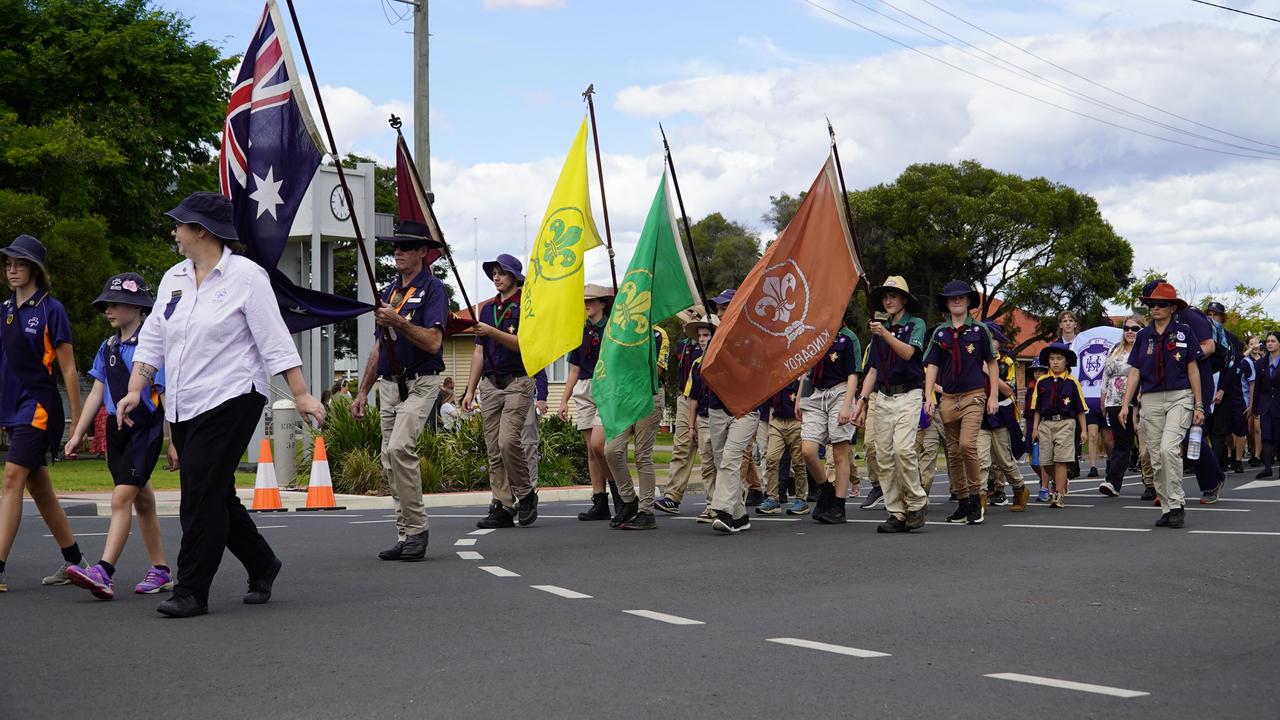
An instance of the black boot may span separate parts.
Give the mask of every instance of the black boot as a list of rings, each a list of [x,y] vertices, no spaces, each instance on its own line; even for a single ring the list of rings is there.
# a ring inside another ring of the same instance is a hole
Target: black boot
[[[421,534],[407,536],[401,555],[400,560],[407,562],[415,562],[424,560],[427,548],[429,531],[424,530]]]
[[[817,522],[824,522],[823,518],[830,509],[835,500],[834,484],[830,482],[826,482],[818,485],[813,489],[815,496],[813,509],[810,516]]]
[[[397,561],[401,559],[402,554],[406,541],[401,539],[394,546],[378,553],[378,557],[382,560],[393,561]]]
[[[608,493],[601,492],[592,494],[592,507],[587,511],[578,514],[579,521],[586,521],[609,520],[611,516],[609,510]]]
[[[972,497],[958,498],[956,510],[943,520],[948,523],[967,523],[969,512],[969,505]]]
[[[615,514],[620,512],[624,502],[617,487],[616,483],[611,479],[608,483],[609,492],[612,498],[614,511]]]
[[[623,502],[617,514],[610,519],[610,526],[616,528],[633,519],[636,515],[638,511],[638,498],[633,500]]]
[[[828,505],[824,511],[813,518],[818,522],[824,524],[845,524],[846,520],[846,498],[834,497],[834,486],[831,491],[832,495],[828,501]]]
[[[487,529],[510,528],[515,526],[514,518],[515,514],[514,509],[507,508],[502,505],[500,501],[495,500],[491,503],[488,515],[477,522],[477,527],[481,529]]]
[[[1270,478],[1273,476],[1272,467],[1272,463],[1274,448],[1273,443],[1263,441],[1262,448],[1261,457],[1264,469],[1254,476],[1258,479]]]

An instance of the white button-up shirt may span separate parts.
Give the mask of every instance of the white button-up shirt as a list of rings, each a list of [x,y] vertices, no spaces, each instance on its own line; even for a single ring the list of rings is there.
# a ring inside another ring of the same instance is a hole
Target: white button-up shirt
[[[165,371],[165,414],[170,422],[186,421],[252,389],[267,396],[269,377],[301,365],[301,360],[280,312],[266,271],[252,261],[225,248],[221,259],[197,289],[194,262],[188,259],[169,269],[158,286],[155,306],[140,333],[134,359]]]

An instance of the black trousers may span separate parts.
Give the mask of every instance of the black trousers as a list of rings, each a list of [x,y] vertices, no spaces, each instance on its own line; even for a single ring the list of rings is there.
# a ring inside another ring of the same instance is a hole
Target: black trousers
[[[193,596],[202,602],[207,602],[209,590],[226,548],[242,563],[251,579],[265,575],[275,555],[235,493],[234,474],[267,399],[253,391],[227,401],[191,419],[172,424],[172,439],[179,453],[181,494],[180,513],[182,535],[177,562],[177,581],[174,594]]]
[[[1133,409],[1131,407],[1127,419],[1127,425],[1123,425],[1119,422],[1120,412],[1120,406],[1106,408],[1107,419],[1113,434],[1113,446],[1108,458],[1106,466],[1106,479],[1115,489],[1119,490],[1123,482],[1124,476],[1128,469],[1131,453],[1134,447],[1136,438],[1136,429],[1134,425]]]

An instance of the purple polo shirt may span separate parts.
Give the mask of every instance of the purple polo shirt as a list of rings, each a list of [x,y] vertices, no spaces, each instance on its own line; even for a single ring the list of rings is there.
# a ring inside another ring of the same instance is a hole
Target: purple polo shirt
[[[3,302],[3,320],[0,324],[0,333],[17,335],[30,346],[32,356],[42,362],[39,371],[52,376],[57,347],[72,342],[71,325],[64,306],[45,290],[37,290],[24,304],[15,308],[15,298],[11,297]],[[41,430],[46,430],[48,413],[27,390],[23,382],[10,366],[20,360],[0,351],[0,426],[9,427],[31,425]]]
[[[985,361],[997,359],[997,350],[987,325],[975,322],[970,316],[966,316],[965,324],[956,329],[949,320],[936,327],[931,334],[929,343],[922,363],[939,367],[937,382],[948,394],[959,394],[987,388],[988,378],[984,368]]]
[[[694,342],[687,339],[682,339],[677,343],[675,355],[679,374],[677,386],[683,389],[688,385],[695,360],[702,355],[702,349]]]
[[[521,377],[526,376],[521,354],[503,346],[495,340],[477,336],[475,343],[484,347],[484,374],[497,374]],[[521,291],[517,290],[505,303],[497,296],[482,305],[476,319],[508,333],[517,334],[519,329]]]
[[[1189,373],[1193,362],[1201,356],[1198,338],[1189,326],[1178,322],[1170,322],[1163,334],[1157,333],[1153,324],[1142,328],[1137,335],[1127,361],[1130,366],[1139,369],[1141,392],[1147,393],[1190,389]]]
[[[439,328],[443,334],[448,315],[447,293],[442,282],[432,274],[431,269],[425,266],[406,288],[399,279],[382,292],[381,299],[413,324],[425,328]],[[393,346],[396,358],[405,372],[410,375],[442,372],[445,368],[443,357],[443,342],[440,351],[429,353],[417,346],[403,333],[396,332]],[[380,376],[390,376],[392,372],[390,353],[380,351],[377,370]]]
[[[593,378],[594,369],[600,356],[601,342],[607,318],[602,318],[598,324],[587,321],[584,326],[582,340],[579,346],[570,352],[568,356],[568,363],[579,367],[579,380],[587,380]]]
[[[861,350],[859,340],[841,331],[824,353],[822,360],[810,370],[809,377],[814,389],[823,390],[845,384],[849,376],[860,372]]]
[[[1215,338],[1212,322],[1199,308],[1189,307],[1176,317],[1176,320],[1188,326],[1197,338],[1201,340]],[[1211,402],[1215,392],[1213,376],[1212,360],[1201,352],[1197,359],[1197,365],[1199,372],[1202,398],[1206,407]],[[1214,352],[1229,352],[1228,348],[1218,347]]]
[[[697,402],[697,416],[707,418],[713,397],[718,404],[719,400],[703,381],[700,372],[702,358],[700,354],[694,361],[691,370],[686,395]]]
[[[795,419],[796,415],[795,411],[799,389],[799,381],[795,380],[773,396],[769,402],[771,417],[788,420]]]
[[[923,388],[924,374],[922,359],[925,338],[927,331],[923,320],[905,313],[899,320],[898,324],[887,326],[888,331],[897,339],[913,347],[914,351],[910,360],[903,360],[889,345],[887,341],[873,335],[870,343],[867,364],[868,369],[873,368],[877,370],[876,389],[883,389],[892,386],[903,386],[907,389]]]
[[[1079,381],[1068,371],[1059,376],[1049,371],[1035,383],[1030,406],[1043,418],[1047,416],[1064,415],[1074,418],[1079,414],[1088,411]]]

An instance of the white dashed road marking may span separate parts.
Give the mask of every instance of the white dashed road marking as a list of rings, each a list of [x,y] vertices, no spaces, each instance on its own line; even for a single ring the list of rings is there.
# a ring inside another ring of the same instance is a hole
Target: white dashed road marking
[[[674,625],[705,625],[704,622],[663,613],[647,610],[626,610],[622,612],[636,616]]]
[[[467,560],[484,560],[483,556],[479,553],[474,551],[457,551],[457,554],[460,559]]]
[[[1223,531],[1201,530],[1190,530],[1189,533],[1194,534],[1236,535],[1257,536],[1280,536],[1280,532],[1252,531]]]
[[[462,539],[457,539],[454,544],[456,546],[474,546],[477,541],[475,538],[464,538]]]
[[[1151,693],[1107,686],[1015,673],[996,673],[985,675],[985,677],[1037,685],[1092,693],[1121,698],[1131,698],[1147,696]]]
[[[370,524],[387,523],[396,522],[393,520],[367,520],[365,521],[352,521],[348,524]]]
[[[1033,524],[1006,524],[1002,527],[1029,528],[1073,530],[1089,530],[1106,531],[1129,532],[1150,532],[1150,528],[1130,528],[1108,527],[1079,526],[1063,525]]]
[[[1203,511],[1214,512],[1233,512],[1237,513],[1250,512],[1249,508],[1211,508],[1191,507],[1189,506],[1184,508],[1186,510],[1199,512]],[[1161,510],[1162,508],[1155,506],[1147,506],[1123,506],[1123,509],[1156,510]]]
[[[477,536],[484,536],[495,531],[492,529],[477,529],[467,534]]]
[[[564,588],[551,585],[530,585],[531,588],[543,591],[563,598],[572,599],[591,599],[592,596]]]
[[[768,642],[809,649],[862,658],[890,657],[890,654],[881,652],[850,647],[796,638],[768,638]]]
[[[520,577],[519,574],[498,566],[480,566],[480,569],[498,577]]]

